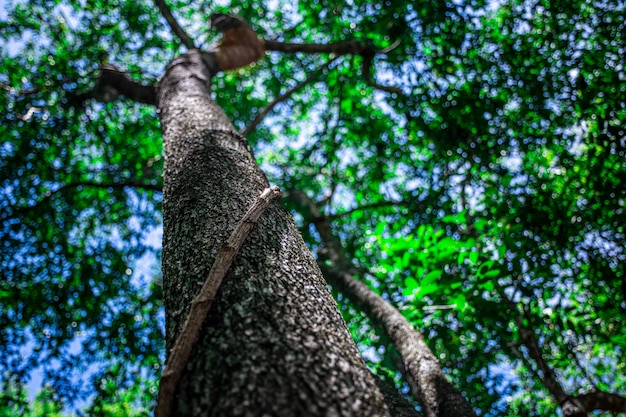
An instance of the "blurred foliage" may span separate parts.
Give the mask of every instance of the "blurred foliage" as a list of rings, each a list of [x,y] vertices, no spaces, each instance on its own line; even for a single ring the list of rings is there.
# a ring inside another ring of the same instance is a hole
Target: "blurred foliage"
[[[340,56],[312,82],[279,104],[249,137],[264,170],[283,190],[300,189],[319,202],[351,259],[368,272],[363,278],[411,320],[440,359],[448,376],[484,415],[554,415],[558,406],[537,377],[537,367],[520,341],[519,325],[533,331],[547,360],[568,393],[587,392],[597,388],[626,396],[626,289],[625,216],[626,6],[620,0],[551,2],[545,0],[369,2],[310,1],[299,3],[279,0],[216,8],[210,3],[168,2],[181,25],[204,47],[216,41],[206,22],[213,10],[242,14],[263,37],[291,42],[324,43],[355,39],[387,52],[374,57],[372,75],[379,84],[400,87],[403,95],[376,90],[363,79],[362,57]],[[143,83],[154,84],[168,62],[183,50],[151,1],[76,2],[6,1],[0,15],[0,305],[0,367],[3,373],[2,414],[38,415],[43,406],[56,416],[75,401],[89,398],[89,415],[140,415],[149,408],[164,357],[163,318],[158,263],[162,166],[160,133],[155,108],[126,101],[77,103],[71,99],[93,88],[101,63],[115,64]],[[254,67],[216,76],[213,94],[240,130],[276,97],[300,83],[332,56],[271,53]],[[361,350],[374,371],[401,385],[396,367],[397,353],[356,308],[338,294],[339,305]],[[24,384],[35,371],[46,382],[39,396],[28,404]],[[313,251],[321,244],[315,230],[304,223],[305,213],[294,212]]]
[[[63,403],[54,387],[48,384],[44,385],[31,401],[28,397],[28,391],[21,381],[9,377],[2,380],[2,390],[0,394],[0,415],[7,417],[67,417],[72,415],[63,411]],[[107,399],[107,404],[102,404],[97,396],[93,405],[84,412],[88,415],[97,415],[111,417],[146,417],[151,414],[144,404],[149,404],[150,398],[146,398],[138,389],[118,391],[116,395]]]

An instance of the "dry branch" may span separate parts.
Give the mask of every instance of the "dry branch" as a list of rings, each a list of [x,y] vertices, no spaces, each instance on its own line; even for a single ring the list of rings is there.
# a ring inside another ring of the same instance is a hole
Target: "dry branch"
[[[280,189],[275,186],[264,190],[238,223],[229,238],[220,249],[205,281],[200,291],[193,301],[182,329],[177,338],[173,348],[169,353],[168,361],[160,382],[160,386],[155,413],[155,417],[169,417],[172,411],[176,389],[189,358],[192,349],[197,341],[201,327],[209,311],[223,280],[245,240],[263,212],[267,209],[272,201],[281,196]]]

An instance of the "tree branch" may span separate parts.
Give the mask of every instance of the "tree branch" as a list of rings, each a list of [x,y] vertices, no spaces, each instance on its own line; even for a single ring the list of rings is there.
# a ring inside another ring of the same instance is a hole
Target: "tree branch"
[[[265,40],[265,47],[266,51],[274,51],[286,53],[292,53],[301,52],[309,54],[318,53],[324,53],[342,55],[352,54],[357,55],[361,55],[365,53],[375,54],[376,52],[374,48],[368,45],[355,41],[344,41],[327,44],[308,44],[283,42],[272,40]]]
[[[384,86],[375,82],[372,77],[371,72],[371,68],[373,60],[374,54],[367,54],[363,56],[363,76],[367,84],[376,89],[390,93],[394,93],[400,95],[404,95],[401,89],[397,87],[389,86]]]
[[[577,353],[576,352],[573,348],[569,348],[569,355],[576,364],[578,368],[593,387],[595,389],[593,390],[598,390],[598,385],[597,383],[587,370],[582,364],[578,357]]]
[[[175,18],[174,18],[170,9],[165,2],[165,0],[155,0],[155,3],[162,15],[165,19],[169,25],[173,32],[187,49],[194,49],[195,47],[193,39],[190,37],[178,23]]]
[[[308,84],[319,76],[319,74],[329,67],[339,56],[335,56],[323,65],[318,68],[310,74],[310,76],[292,88],[277,97],[257,115],[253,121],[240,132],[241,136],[245,136],[257,127],[262,121],[273,109],[276,105],[288,99],[293,94],[301,90]]]
[[[345,55],[350,54],[355,55],[359,55],[363,57],[363,76],[367,84],[382,91],[403,95],[401,88],[380,85],[373,80],[371,76],[371,69],[373,57],[378,54],[383,54],[390,50],[389,48],[379,51],[375,49],[371,46],[357,41],[345,41],[328,44],[311,44],[289,43],[272,40],[265,40],[265,51],[276,51],[286,53],[292,53],[301,52],[310,54],[317,53],[325,53],[341,55]]]
[[[232,66],[231,60],[245,58],[245,65],[256,60],[264,46],[264,50],[291,53],[299,52],[308,53],[327,53],[339,56],[349,54],[364,56],[363,69],[363,75],[367,84],[377,89],[388,92],[402,94],[400,88],[383,86],[373,81],[371,77],[372,57],[381,52],[368,45],[355,41],[338,42],[329,44],[309,44],[287,43],[270,40],[256,40],[256,34],[240,19],[235,16],[214,14],[212,20],[217,16],[223,20],[236,21],[242,21],[241,27],[216,28],[231,37],[215,49],[208,52],[215,55],[218,62],[219,70],[228,70],[236,68],[242,65]],[[106,103],[117,99],[122,96],[141,103],[152,105],[156,105],[156,87],[152,85],[144,85],[130,78],[126,72],[111,64],[102,64],[94,89],[90,91],[69,97],[69,104],[76,106],[83,106],[86,100],[93,99]],[[245,135],[254,129],[274,106],[302,88],[333,62],[338,57],[334,57],[316,71],[304,81],[289,91],[279,97],[243,131]],[[172,17],[170,12],[163,0],[155,0],[162,13],[183,44],[189,48],[194,48],[193,42]],[[168,12],[171,20],[167,16]]]
[[[556,375],[543,356],[538,342],[532,330],[527,329],[524,325],[523,315],[517,313],[515,319],[522,342],[528,350],[529,355],[535,362],[541,371],[541,375],[540,379],[557,401],[561,404],[567,400],[568,396],[563,389],[561,385],[558,381]],[[517,306],[505,294],[501,294],[513,311],[518,312]]]
[[[334,236],[327,218],[323,217],[314,202],[301,191],[293,191],[288,195],[307,211],[304,218],[310,218],[318,231],[324,246],[319,252],[318,263],[329,283],[362,308],[369,318],[387,334],[401,356],[405,370],[404,376],[410,387],[412,392],[422,405],[426,416],[433,417],[472,416],[476,415],[470,405],[446,378],[437,359],[425,342],[421,333],[417,331],[399,311],[362,282],[355,278],[354,272],[356,268],[347,258],[338,239]]]
[[[100,69],[100,73],[98,76],[95,87],[90,91],[70,97],[69,101],[71,105],[83,106],[85,101],[89,99],[95,99],[102,102],[109,102],[117,99],[120,95],[141,103],[152,105],[156,105],[156,88],[152,85],[144,85],[130,78],[127,73],[112,65],[108,64],[103,64]]]
[[[596,390],[586,394],[579,395],[577,398],[584,406],[587,412],[598,410],[620,413],[626,413],[626,398],[618,395],[609,393],[600,390]]]
[[[577,395],[570,395],[565,392],[562,386],[559,382],[553,369],[549,366],[542,353],[538,342],[533,332],[523,326],[523,315],[517,314],[515,318],[521,338],[522,342],[528,350],[528,354],[536,363],[541,371],[541,376],[535,374],[542,382],[561,407],[564,417],[587,417],[589,413],[598,410],[602,411],[621,412],[626,412],[626,398],[618,395],[609,393],[599,390],[588,393]],[[511,307],[514,311],[518,311],[513,301],[508,298],[505,294],[500,294]],[[515,354],[521,355],[519,351]]]
[[[155,414],[156,417],[169,417],[172,411],[174,396],[178,384],[193,348],[198,338],[201,327],[209,311],[223,280],[245,240],[263,212],[267,209],[272,201],[282,195],[279,188],[275,186],[264,190],[238,223],[229,238],[220,249],[205,281],[200,291],[191,304],[190,309],[182,329],[179,334],[171,351],[163,374],[161,378]]]
[[[519,349],[516,342],[512,342],[507,345],[511,350],[514,354],[516,356],[521,360],[528,370],[532,373],[535,378],[541,380],[541,377],[532,364],[528,359]]]

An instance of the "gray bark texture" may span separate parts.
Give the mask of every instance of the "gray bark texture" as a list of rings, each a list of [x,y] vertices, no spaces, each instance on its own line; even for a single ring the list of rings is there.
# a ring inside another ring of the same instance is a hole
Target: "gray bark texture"
[[[364,364],[319,270],[290,216],[275,202],[267,209],[245,242],[218,293],[178,388],[173,416],[387,416],[389,412],[372,376]],[[205,279],[218,251],[246,210],[268,184],[244,138],[238,135],[222,110],[210,98],[211,54],[193,50],[171,62],[159,86],[157,100],[164,137],[165,168],[163,210],[163,280],[166,315],[166,335],[168,352],[172,347],[192,301]]]

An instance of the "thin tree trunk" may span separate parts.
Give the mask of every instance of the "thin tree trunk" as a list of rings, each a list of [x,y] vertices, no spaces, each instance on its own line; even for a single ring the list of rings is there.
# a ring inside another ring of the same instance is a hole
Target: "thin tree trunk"
[[[351,338],[317,266],[290,217],[278,204],[274,203],[262,216],[240,251],[215,300],[179,386],[175,406],[175,416],[386,416],[388,412],[382,396]],[[211,55],[193,50],[171,63],[160,85],[157,98],[164,137],[165,164],[164,191],[163,285],[166,311],[167,349],[171,349],[194,297],[203,283],[217,252],[247,208],[268,184],[244,138],[237,134],[221,109],[210,99]]]

